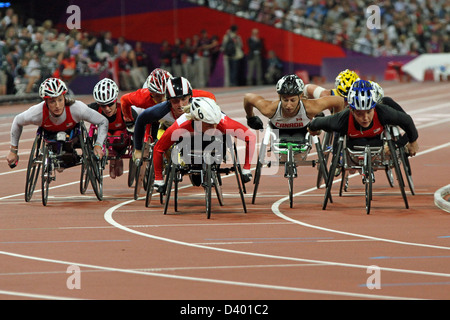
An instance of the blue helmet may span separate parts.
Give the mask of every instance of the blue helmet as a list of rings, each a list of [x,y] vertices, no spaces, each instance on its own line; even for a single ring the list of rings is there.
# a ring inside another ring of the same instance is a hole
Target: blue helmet
[[[351,108],[358,110],[369,110],[375,107],[376,103],[376,95],[375,91],[373,87],[369,81],[362,80],[358,80],[353,83],[348,93],[347,101]]]

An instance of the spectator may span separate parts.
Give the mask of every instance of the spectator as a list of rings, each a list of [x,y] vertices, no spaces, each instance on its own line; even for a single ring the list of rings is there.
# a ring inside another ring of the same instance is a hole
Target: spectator
[[[274,50],[270,50],[268,53],[267,65],[267,70],[265,74],[265,79],[268,85],[269,84],[275,84],[281,77],[283,69],[283,65],[279,58],[277,56]]]
[[[159,56],[160,60],[160,64],[161,68],[168,71],[168,72],[172,72],[171,63],[172,65],[172,60],[171,49],[168,41],[164,39],[161,45]]]
[[[248,43],[249,51],[247,58],[247,85],[252,85],[254,78],[257,85],[262,85],[263,83],[262,67],[263,59],[263,43],[259,36],[259,30],[255,28],[252,31],[251,35],[248,39]]]
[[[176,75],[180,75],[182,74],[181,61],[182,47],[182,43],[180,38],[176,38],[174,44],[171,49],[171,59],[172,63],[171,68],[172,72]]]
[[[233,24],[223,37],[222,45],[222,49],[225,55],[224,63],[225,67],[225,86],[239,86],[239,76],[241,69],[241,61],[244,56],[242,39],[238,32],[238,26]]]
[[[204,28],[201,32],[199,41],[198,45],[198,49],[197,53],[199,58],[198,69],[196,70],[199,77],[198,82],[198,87],[206,87],[208,84],[210,73],[210,57],[211,39],[209,38],[208,33]]]

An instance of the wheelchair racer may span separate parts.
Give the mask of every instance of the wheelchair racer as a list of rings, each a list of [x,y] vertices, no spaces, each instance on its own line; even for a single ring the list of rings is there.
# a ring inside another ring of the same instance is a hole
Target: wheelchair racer
[[[120,100],[125,121],[131,123],[135,122],[137,118],[132,115],[132,106],[139,108],[139,113],[146,109],[164,101],[165,99],[166,83],[168,79],[172,78],[172,75],[167,71],[160,68],[155,68],[147,78],[143,88],[137,90],[123,95]],[[155,124],[154,130],[151,134],[153,138],[156,138],[157,131],[157,127]]]
[[[254,108],[269,119],[269,124],[272,128],[279,129],[279,133],[280,141],[287,142],[305,143],[306,127],[313,118],[325,110],[329,110],[333,112],[338,112],[344,109],[345,105],[344,99],[339,96],[330,96],[311,100],[304,98],[304,83],[297,75],[286,75],[277,82],[276,89],[279,96],[279,100],[267,100],[261,96],[251,93],[244,94],[244,108],[246,115],[248,127],[256,130],[263,129],[263,124],[260,118],[254,114]]]
[[[340,96],[345,99],[351,86],[355,81],[359,79],[358,74],[352,70],[347,69],[340,72],[335,80],[335,88],[328,90],[320,86],[313,84],[309,84],[305,85],[305,96],[311,99],[316,99],[327,96]]]
[[[334,131],[347,136],[348,140],[347,146],[351,148],[356,145],[361,146],[369,145],[372,146],[382,146],[383,144],[381,137],[385,125],[393,125],[401,127],[405,131],[408,141],[406,147],[410,156],[415,156],[419,148],[417,140],[418,138],[418,132],[411,117],[404,112],[399,111],[389,106],[377,103],[378,95],[370,82],[362,80],[358,80],[351,86],[348,96],[349,108],[337,114],[314,119],[308,125],[308,131],[312,134],[318,134],[320,129],[330,132]]]
[[[119,89],[116,83],[112,80],[108,78],[104,78],[96,84],[93,90],[93,96],[96,101],[88,105],[92,109],[97,111],[107,118],[109,123],[108,132],[108,139],[111,136],[122,136],[125,138],[122,144],[115,144],[110,151],[114,152],[110,156],[115,156],[125,152],[127,148],[132,142],[131,140],[132,134],[128,132],[127,127],[130,127],[130,123],[125,122],[122,109],[121,104],[118,100]],[[123,174],[123,160],[119,157],[116,159],[111,159],[109,163],[110,169],[110,176],[113,180]],[[137,111],[132,107],[131,111],[134,118],[137,118]]]
[[[186,113],[177,119],[174,124],[167,129],[155,145],[153,153],[154,157],[155,178],[154,185],[158,192],[164,191],[164,182],[162,173],[163,167],[163,155],[178,139],[181,133],[188,132],[192,136],[200,136],[204,134],[211,135],[211,132],[222,134],[230,134],[243,141],[245,141],[246,145],[245,162],[243,166],[243,181],[247,182],[251,181],[252,177],[250,170],[250,162],[253,156],[255,146],[256,138],[253,132],[239,122],[232,119],[223,113],[218,105],[213,99],[202,97],[194,97],[189,107],[189,113]]]
[[[64,131],[69,134],[75,127],[79,123],[83,120],[98,126],[98,135],[95,143],[93,152],[100,160],[104,155],[102,148],[108,129],[108,120],[103,116],[97,112],[91,109],[84,103],[80,101],[70,99],[67,95],[68,90],[66,84],[61,80],[57,78],[48,78],[40,85],[39,94],[43,101],[31,107],[27,110],[17,115],[14,119],[11,128],[11,147],[6,159],[10,166],[14,167],[18,160],[18,146],[21,134],[24,126],[32,124],[42,127],[44,131],[55,135],[59,132]]]
[[[143,140],[147,124],[148,125],[158,124],[161,130],[156,137],[159,138],[164,130],[169,127],[184,113],[184,109],[191,101],[192,97],[207,97],[216,100],[215,96],[210,92],[202,90],[192,89],[191,85],[187,79],[182,77],[176,77],[168,80],[166,86],[166,101],[160,103],[143,111],[138,117],[135,124],[134,137],[134,159],[141,159],[142,155]]]

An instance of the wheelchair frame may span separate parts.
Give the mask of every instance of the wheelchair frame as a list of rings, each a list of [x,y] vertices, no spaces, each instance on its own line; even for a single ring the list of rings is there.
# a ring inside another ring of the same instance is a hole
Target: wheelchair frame
[[[164,214],[167,214],[168,207],[170,200],[173,184],[174,198],[174,211],[178,212],[178,185],[182,180],[183,175],[191,175],[195,174],[200,175],[201,180],[200,184],[205,190],[205,208],[207,219],[210,219],[212,208],[212,188],[214,188],[220,206],[224,206],[224,201],[222,191],[222,183],[221,174],[227,175],[231,172],[235,173],[237,183],[244,212],[247,213],[247,210],[244,195],[242,172],[238,163],[237,149],[235,144],[227,135],[226,142],[227,149],[231,155],[232,161],[232,167],[221,168],[219,163],[223,160],[217,158],[207,151],[203,151],[199,154],[191,151],[188,155],[191,159],[202,159],[201,164],[185,164],[178,160],[181,151],[178,145],[174,145],[171,151],[171,155],[168,161],[165,169],[166,173],[164,194],[165,198],[164,203]],[[148,194],[154,187],[149,185],[147,189]]]
[[[51,140],[46,138],[42,128],[38,128],[30,153],[27,169],[25,188],[25,201],[29,202],[33,195],[39,175],[41,176],[42,203],[46,207],[48,200],[49,186],[51,182],[56,180],[56,172],[61,168],[68,168],[81,165],[80,192],[85,191],[90,181],[98,200],[102,200],[102,166],[99,161],[93,160],[95,156],[93,153],[93,143],[89,138],[83,122],[79,122],[81,123],[73,129],[78,133],[68,140],[65,132],[63,137],[57,135],[57,140]],[[82,154],[80,157],[75,150],[74,141],[72,141],[78,137]],[[67,153],[62,148],[69,142],[75,153]],[[65,155],[71,157],[75,160],[72,164],[68,164],[64,160]]]
[[[289,195],[289,200],[290,208],[293,208],[293,188],[294,180],[297,176],[297,166],[310,166],[314,167],[316,164],[316,160],[306,160],[312,147],[313,142],[318,148],[319,142],[317,137],[311,137],[308,132],[305,137],[306,143],[301,144],[290,142],[282,143],[274,141],[278,138],[270,124],[267,124],[262,142],[259,150],[257,163],[255,171],[254,186],[252,201],[254,205],[260,181],[262,168],[265,164],[268,168],[272,165],[270,161],[265,161],[266,153],[274,152],[274,154],[278,154],[278,164],[284,164],[285,170],[284,177],[288,179]]]
[[[394,181],[390,170],[394,168],[401,194],[407,210],[409,206],[405,190],[405,185],[400,166],[402,162],[405,170],[409,176],[410,186],[412,194],[414,194],[414,189],[410,172],[409,163],[404,162],[405,155],[403,148],[398,148],[395,143],[399,136],[398,128],[390,126],[385,126],[382,136],[382,140],[387,143],[390,155],[387,155],[384,150],[384,145],[379,147],[361,146],[357,146],[353,149],[346,147],[347,136],[340,137],[337,146],[336,152],[334,152],[329,172],[323,204],[323,210],[325,210],[329,198],[331,201],[331,190],[336,169],[340,166],[342,175],[340,186],[339,196],[342,196],[342,190],[347,191],[348,181],[348,170],[357,170],[362,176],[362,180],[365,187],[365,203],[366,213],[370,215],[372,195],[372,185],[374,182],[374,171],[385,169],[390,186],[393,187]],[[342,153],[342,164],[339,163]]]

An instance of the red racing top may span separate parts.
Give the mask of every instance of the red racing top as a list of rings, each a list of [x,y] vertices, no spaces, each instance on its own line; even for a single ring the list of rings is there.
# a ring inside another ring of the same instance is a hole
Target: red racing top
[[[41,127],[47,131],[54,132],[64,131],[73,129],[76,125],[77,123],[73,118],[70,111],[70,106],[65,106],[66,118],[66,119],[62,124],[58,125],[54,124],[50,119],[50,112],[45,102],[43,105],[43,118],[42,122]]]
[[[377,136],[381,134],[384,130],[384,128],[379,121],[377,112],[374,110],[373,124],[371,128],[366,130],[360,130],[356,129],[354,122],[354,118],[351,112],[349,114],[348,130],[348,134],[349,138],[369,138]]]
[[[175,141],[172,141],[172,133],[178,129],[186,130],[192,134],[195,134],[194,129],[194,120],[188,120],[184,115],[183,117],[178,118],[174,124],[168,128],[154,147],[154,154],[155,180],[162,180],[163,158],[164,153],[173,145]],[[242,124],[230,118],[224,114],[222,114],[222,118],[216,128],[219,131],[224,134],[231,134],[240,140],[245,141],[246,147],[244,169],[250,169],[250,162],[253,156],[255,147],[256,137],[254,133],[248,128]]]

